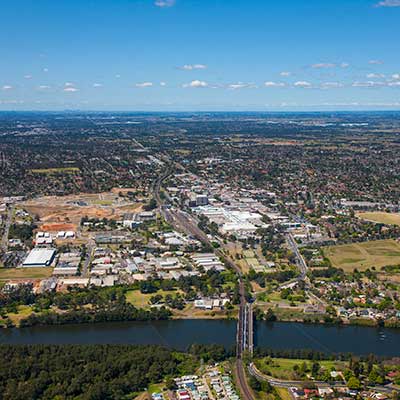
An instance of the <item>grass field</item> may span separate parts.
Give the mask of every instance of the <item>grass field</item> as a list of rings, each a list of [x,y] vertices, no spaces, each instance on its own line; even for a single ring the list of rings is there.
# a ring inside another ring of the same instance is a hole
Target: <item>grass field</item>
[[[256,365],[259,370],[264,373],[272,376],[279,379],[285,379],[289,380],[295,378],[293,367],[296,365],[300,366],[304,363],[306,363],[308,369],[311,369],[312,361],[308,360],[297,359],[269,358],[265,358],[256,361]],[[338,361],[319,361],[320,367],[329,370],[333,369],[336,370],[343,370],[345,367],[345,363]]]
[[[400,264],[400,243],[393,240],[379,240],[360,243],[324,247],[324,255],[331,261],[332,265],[338,268],[341,268],[347,272],[351,272],[356,268],[359,270],[365,270],[368,268],[375,267],[379,269],[384,266]]]
[[[400,213],[375,212],[363,212],[361,213],[357,213],[356,215],[357,217],[365,220],[379,223],[395,225],[399,225],[400,227]]]
[[[281,388],[277,387],[276,390],[281,400],[292,400],[292,398],[291,394],[290,394],[288,389],[284,388]]]
[[[14,324],[14,325],[18,326],[21,319],[23,319],[27,317],[31,314],[32,314],[32,308],[26,305],[22,305],[17,307],[18,311],[18,313],[9,313],[8,316]]]
[[[174,295],[180,292],[178,291],[163,291],[161,290],[156,293],[146,294],[141,293],[139,290],[131,290],[126,293],[126,300],[130,303],[136,307],[141,308],[148,308],[149,306],[149,301],[151,297],[156,295],[160,295],[164,296],[168,294],[173,295]]]
[[[41,279],[46,278],[51,276],[52,272],[52,268],[0,268],[0,280],[24,279]]]
[[[38,169],[32,169],[29,171],[35,174],[47,174],[66,173],[75,173],[80,171],[80,169],[76,167],[60,167],[62,168],[58,168]]]

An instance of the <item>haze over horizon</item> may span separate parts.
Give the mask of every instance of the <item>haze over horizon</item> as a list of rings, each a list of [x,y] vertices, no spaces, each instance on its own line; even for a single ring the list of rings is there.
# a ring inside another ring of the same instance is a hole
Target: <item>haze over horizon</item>
[[[291,111],[338,110],[400,110],[399,0],[271,1],[219,0],[144,0],[50,1],[19,0],[3,2],[0,8],[3,16],[0,43],[4,62],[0,64],[0,110],[62,110],[66,109],[124,111]]]

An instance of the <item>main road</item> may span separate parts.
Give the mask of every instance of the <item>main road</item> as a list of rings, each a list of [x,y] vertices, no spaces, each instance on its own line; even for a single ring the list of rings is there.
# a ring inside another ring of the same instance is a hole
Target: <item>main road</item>
[[[236,352],[235,373],[240,391],[244,400],[253,400],[254,397],[247,381],[244,367],[243,356],[245,350],[252,352],[253,340],[253,322],[249,322],[249,318],[253,318],[251,304],[247,302],[245,286],[242,272],[230,256],[226,254],[220,249],[215,249],[215,254],[223,259],[226,265],[237,273],[238,277],[239,295],[240,300],[239,305],[239,312],[237,329]],[[159,176],[153,185],[153,195],[159,205],[161,213],[166,220],[178,229],[182,230],[187,234],[194,237],[204,244],[213,247],[210,238],[198,227],[197,222],[193,217],[186,213],[176,209],[164,207],[164,202],[160,194],[162,184],[172,173],[169,167],[166,172]]]
[[[3,253],[7,252],[8,246],[8,242],[10,227],[12,222],[14,209],[15,208],[13,204],[9,204],[11,205],[8,205],[8,210],[6,219],[4,229],[3,235],[1,241],[0,249]]]

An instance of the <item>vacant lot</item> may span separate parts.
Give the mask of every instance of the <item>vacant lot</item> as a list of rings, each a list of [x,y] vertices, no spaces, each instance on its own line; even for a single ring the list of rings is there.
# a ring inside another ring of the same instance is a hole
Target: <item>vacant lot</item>
[[[115,194],[111,192],[106,193],[60,196],[47,196],[29,200],[21,204],[30,214],[38,217],[40,221],[38,225],[45,224],[45,228],[40,226],[41,230],[55,231],[58,230],[77,230],[82,217],[87,216],[90,218],[96,218],[100,219],[105,218],[117,220],[121,218],[125,213],[137,212],[141,211],[142,203],[133,203],[120,198]],[[51,224],[73,224],[67,227],[60,225],[60,228],[56,226],[52,228]]]
[[[0,268],[0,280],[28,279],[41,279],[46,278],[51,276],[52,272],[52,268]]]
[[[400,243],[394,240],[379,240],[377,241],[371,241],[363,243],[356,243],[344,245],[330,246],[324,248],[324,254],[331,261],[332,265],[338,268],[343,268],[345,271],[350,272],[356,268],[359,270],[365,270],[372,267],[380,268],[384,266],[400,264]]]
[[[395,225],[399,225],[400,227],[400,213],[375,212],[363,212],[361,213],[356,213],[357,217],[365,220],[374,222],[379,223]]]

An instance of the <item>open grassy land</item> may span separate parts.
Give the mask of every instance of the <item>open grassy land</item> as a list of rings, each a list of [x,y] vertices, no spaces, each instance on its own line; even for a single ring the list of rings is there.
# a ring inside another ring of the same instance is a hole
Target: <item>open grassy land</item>
[[[361,243],[357,243],[325,247],[323,251],[326,257],[331,261],[332,265],[338,268],[342,268],[347,272],[351,272],[356,268],[359,270],[365,270],[372,267],[380,268],[384,266],[400,264],[400,243],[394,240],[379,240]]]
[[[291,394],[290,394],[288,389],[284,388],[276,388],[276,390],[281,400],[292,400],[292,398]]]
[[[10,318],[14,325],[19,326],[21,319],[27,318],[33,312],[31,307],[26,305],[21,305],[17,307],[18,313],[9,313],[7,314],[9,318]]]
[[[52,272],[52,268],[0,268],[0,280],[24,279],[41,279],[46,278],[51,276]]]
[[[357,217],[365,220],[379,223],[395,225],[399,225],[400,227],[400,213],[375,212],[364,212],[360,213],[356,213]]]
[[[224,319],[229,317],[236,318],[237,314],[237,307],[235,307],[231,310],[205,310],[194,308],[193,303],[187,304],[183,310],[173,309],[173,317],[179,319]],[[159,295],[165,296],[169,294],[170,295],[174,296],[177,294],[181,294],[184,293],[178,290],[174,291],[167,291],[159,290],[158,292],[150,294],[144,294],[137,290],[131,290],[126,293],[126,297],[127,301],[136,307],[139,308],[149,309],[150,307],[149,301],[152,296]]]
[[[294,366],[296,365],[299,367],[305,363],[307,365],[307,369],[311,371],[312,364],[313,362],[309,360],[297,359],[271,358],[265,358],[256,360],[256,365],[259,370],[265,374],[275,377],[275,378],[288,380],[292,379],[296,379],[296,375],[294,371]],[[331,370],[343,370],[345,367],[345,363],[338,361],[318,361],[322,369]]]
[[[179,291],[165,291],[159,290],[159,291],[155,293],[147,294],[142,293],[138,290],[131,290],[126,293],[126,300],[130,303],[136,307],[141,308],[148,308],[150,307],[149,302],[150,298],[156,295],[160,295],[164,296],[169,294],[172,295],[179,293]]]

